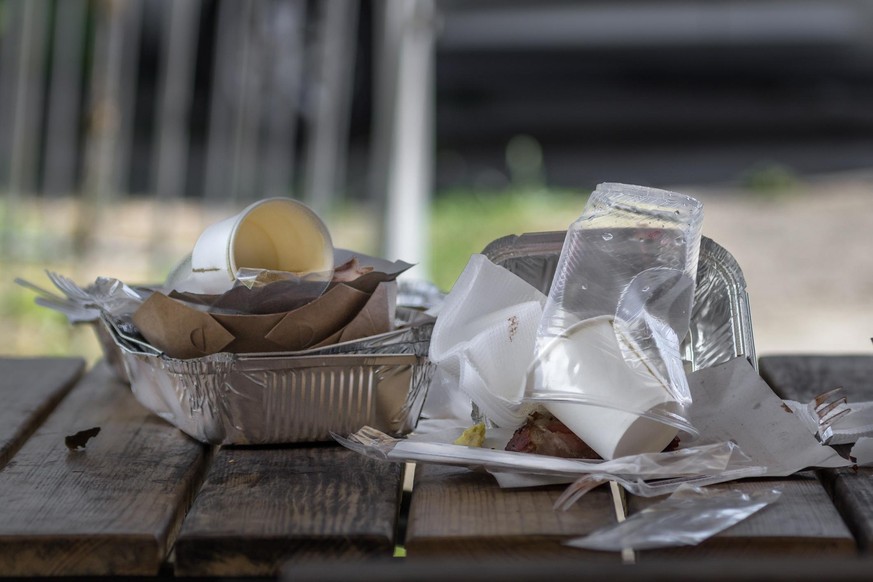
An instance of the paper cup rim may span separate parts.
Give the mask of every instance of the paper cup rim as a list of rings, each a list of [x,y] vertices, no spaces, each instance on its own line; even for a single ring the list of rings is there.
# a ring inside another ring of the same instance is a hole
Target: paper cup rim
[[[280,197],[270,197],[253,202],[238,212],[232,225],[225,252],[225,259],[230,273],[235,273],[238,269],[234,254],[235,243],[242,223],[256,209],[267,204],[278,203],[286,205],[296,206],[304,210],[313,223],[321,233],[324,238],[326,251],[325,256],[329,258],[321,271],[333,270],[335,266],[333,261],[334,249],[332,239],[326,225],[313,209],[301,201],[292,198]]]

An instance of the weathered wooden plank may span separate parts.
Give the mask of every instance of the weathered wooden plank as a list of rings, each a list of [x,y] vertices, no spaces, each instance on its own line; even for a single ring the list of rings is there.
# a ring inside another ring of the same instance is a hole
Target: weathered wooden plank
[[[329,563],[309,563],[290,565],[282,582],[376,581],[381,582],[440,582],[455,580],[467,582],[522,582],[535,581],[558,582],[596,581],[621,582],[734,582],[743,581],[820,582],[824,580],[868,582],[873,571],[873,559],[844,558],[823,560],[819,558],[794,557],[760,558],[745,560],[725,558],[643,561],[632,565],[586,561],[569,558],[549,558],[522,560],[507,560],[501,557],[489,559],[451,559],[439,558],[357,564]]]
[[[762,375],[776,392],[784,397],[802,401],[809,400],[816,394],[838,386],[843,387],[849,403],[873,400],[873,356],[823,356],[774,356],[761,358],[759,366]],[[873,554],[873,467],[856,469],[821,470],[817,473],[833,498],[833,502],[854,534],[861,553]]]
[[[284,447],[224,448],[217,452],[204,484],[186,519],[175,548],[175,573],[180,576],[239,576],[276,575],[287,560],[322,559],[356,560],[389,557],[393,554],[395,522],[399,504],[402,466],[374,461],[335,445],[305,445]]]
[[[105,364],[100,364],[84,377],[0,473],[0,572],[6,575],[155,575],[164,561],[182,517],[204,470],[206,449],[140,406],[125,385],[118,382]],[[64,437],[97,426],[102,430],[80,450],[69,450]]]
[[[566,556],[575,556],[588,559],[618,560],[619,556],[590,552],[564,546],[560,543],[570,538],[588,534],[598,528],[615,522],[614,510],[608,488],[600,488],[589,493],[569,511],[555,511],[552,506],[563,490],[564,486],[523,489],[501,489],[491,475],[460,468],[432,465],[418,465],[411,502],[405,545],[409,559],[443,556],[464,559],[475,557],[498,557],[513,560]]]
[[[857,550],[854,538],[830,500],[824,488],[812,472],[806,471],[784,479],[759,479],[728,483],[710,487],[714,489],[738,489],[749,492],[777,488],[783,492],[777,501],[734,526],[698,545],[640,552],[640,560],[667,558],[723,558],[731,556],[756,559],[793,556],[846,557],[855,555]],[[634,497],[629,500],[629,513],[633,514],[660,500]]]
[[[0,401],[4,402],[0,410],[0,469],[4,466],[63,397],[67,394],[84,370],[85,360],[68,358],[11,359],[2,358],[0,362]]]
[[[762,377],[780,397],[803,402],[807,402],[817,395],[837,387],[842,387],[849,401],[873,400],[873,356],[853,355],[787,355],[785,356],[767,356],[759,359],[759,370]]]

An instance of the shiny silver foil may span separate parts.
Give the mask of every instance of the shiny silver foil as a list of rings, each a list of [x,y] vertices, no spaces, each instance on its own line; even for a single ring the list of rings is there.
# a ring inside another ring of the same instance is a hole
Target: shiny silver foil
[[[688,372],[726,362],[738,356],[744,356],[757,366],[749,304],[745,280],[738,264],[729,252],[709,238],[702,237],[698,264],[696,288],[689,331],[680,348]],[[493,241],[482,251],[490,260],[517,275],[544,293],[548,294],[565,238],[565,231],[549,232],[507,236]]]
[[[214,444],[269,444],[331,440],[330,432],[349,434],[368,424],[393,435],[407,434],[416,426],[433,370],[426,357],[433,320],[422,316],[408,328],[322,349],[303,352],[237,355],[224,353],[188,360],[173,359],[150,351],[131,341],[120,328],[102,316],[98,329],[108,360],[121,377],[129,382],[137,401],[196,440]]]

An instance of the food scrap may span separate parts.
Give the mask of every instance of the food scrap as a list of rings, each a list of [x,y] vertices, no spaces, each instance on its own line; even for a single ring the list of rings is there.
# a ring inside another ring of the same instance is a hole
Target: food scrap
[[[481,447],[485,440],[485,435],[486,431],[484,423],[479,423],[466,429],[453,443],[457,445],[476,447]]]
[[[89,429],[80,431],[74,434],[65,437],[65,444],[70,451],[74,451],[85,448],[88,441],[98,435],[100,431],[100,427],[94,427]]]
[[[597,453],[560,421],[549,413],[534,412],[528,417],[523,425],[517,429],[504,450],[568,458],[600,459]]]
[[[599,455],[557,418],[545,411],[530,414],[524,424],[516,430],[504,450],[567,458],[590,459],[602,459]],[[679,449],[680,440],[677,435],[662,451],[670,452]]]

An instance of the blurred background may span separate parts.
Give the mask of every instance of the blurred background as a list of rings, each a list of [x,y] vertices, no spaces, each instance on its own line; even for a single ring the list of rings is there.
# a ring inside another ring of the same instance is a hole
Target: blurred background
[[[337,246],[419,263],[417,274],[448,290],[472,254],[505,234],[564,229],[581,213],[588,193],[602,180],[668,188],[697,197],[707,206],[703,232],[735,255],[748,281],[758,355],[784,352],[869,353],[873,331],[873,255],[867,238],[873,230],[873,5],[865,0],[649,1],[363,0],[0,0],[0,354],[80,354],[94,360],[100,351],[90,329],[69,326],[63,316],[33,305],[33,293],[13,283],[17,276],[48,287],[44,269],[58,271],[86,284],[103,275],[134,283],[160,281],[190,249],[204,227],[265,196],[290,196],[307,202],[327,221]]]

